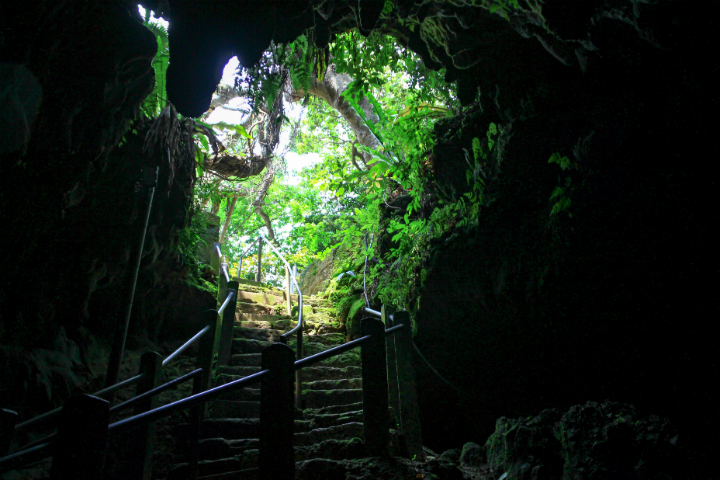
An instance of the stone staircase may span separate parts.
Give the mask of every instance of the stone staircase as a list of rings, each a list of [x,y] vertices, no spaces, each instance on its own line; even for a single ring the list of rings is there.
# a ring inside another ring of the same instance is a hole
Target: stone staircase
[[[343,460],[367,457],[362,440],[362,403],[360,351],[352,350],[303,370],[302,409],[296,409],[294,437],[295,462],[317,459]],[[258,477],[260,392],[260,384],[237,390],[211,403],[208,408],[208,418],[203,422],[199,447],[198,478],[216,479],[252,479]],[[231,359],[228,366],[219,366],[215,383],[221,385],[260,371],[262,349],[280,340],[282,334],[296,324],[288,314],[283,292],[250,282],[241,284],[238,299]],[[331,308],[327,300],[305,296],[304,317],[307,325],[303,332],[305,357],[346,342],[343,326],[330,317]],[[181,480],[188,477],[188,463],[178,463],[168,473],[167,480]],[[177,438],[188,438],[189,425],[181,424],[177,426]],[[179,462],[187,458],[187,447],[177,455]],[[288,345],[295,350],[295,338],[289,340]]]

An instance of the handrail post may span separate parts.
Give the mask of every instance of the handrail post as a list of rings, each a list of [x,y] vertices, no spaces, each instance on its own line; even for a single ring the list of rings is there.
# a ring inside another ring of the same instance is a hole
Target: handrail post
[[[129,463],[130,472],[129,479],[150,480],[152,476],[153,456],[155,449],[155,423],[149,423],[133,432],[133,441],[129,447],[130,451],[128,453],[131,459]],[[147,352],[141,357],[140,372],[143,376],[136,386],[136,397],[161,385],[163,381],[163,372],[162,362],[163,358],[158,352]],[[159,406],[159,398],[157,395],[138,401],[134,409],[135,414],[146,412]]]
[[[220,255],[218,251],[221,246],[221,244],[217,242],[214,242],[210,257],[210,265],[214,272],[219,276],[221,263]]]
[[[237,305],[237,297],[239,286],[238,281],[231,281],[227,283],[227,295],[233,294],[233,298],[226,307],[222,314],[222,319],[220,333],[220,338],[218,350],[218,365],[228,365],[232,352],[233,329],[234,329],[236,307]]]
[[[223,273],[228,271],[228,262],[226,257],[221,255],[221,244],[216,242],[213,249],[217,257],[215,260],[218,264],[217,270],[218,278],[218,283],[217,304],[216,309],[220,309],[221,305],[225,302],[228,294],[228,277]],[[220,346],[222,330],[221,326],[223,322],[223,316],[218,315],[216,322],[217,324],[214,331],[213,342],[213,347],[218,353],[220,350]]]
[[[260,429],[259,448],[259,470],[261,480],[282,480],[295,478],[295,462],[293,446],[294,416],[293,391],[294,369],[294,353],[287,345],[276,343],[262,350],[262,370],[269,369],[268,373],[261,381]]]
[[[84,394],[70,398],[63,407],[59,420],[57,437],[54,443],[54,451],[50,475],[51,480],[101,480],[104,463],[108,436],[109,408],[109,402],[103,399]]]
[[[259,283],[260,281],[261,283],[261,273],[262,253],[262,249],[263,241],[261,236],[258,240],[258,255],[257,268],[255,281]]]
[[[15,426],[19,420],[19,416],[17,412],[6,409],[0,409],[0,457],[7,455],[10,451]]]
[[[286,265],[285,269],[286,283],[286,288],[285,292],[287,301],[286,300],[287,311],[287,315],[291,315],[292,302],[291,299],[291,281],[290,270]]]
[[[302,409],[302,370],[300,369],[295,371],[295,404],[297,408]],[[298,329],[296,336],[296,360],[301,360],[304,356],[303,333],[303,329],[302,327]],[[304,307],[301,302],[298,306],[300,310]],[[299,310],[299,320],[302,313]]]
[[[118,322],[117,327],[115,331],[107,369],[105,386],[108,387],[117,383],[122,362],[133,307],[136,285],[143,254],[144,245],[152,208],[155,189],[157,184],[158,172],[159,167],[155,166],[153,167],[143,167],[141,185],[148,188],[148,203],[143,228],[137,249],[135,263],[133,267],[127,292],[128,295],[123,322]],[[112,404],[115,394],[113,393],[109,398]]]
[[[413,360],[413,346],[411,322],[409,313],[405,311],[400,311],[393,314],[395,324],[402,324],[406,326],[395,334],[395,344],[397,360],[397,373],[400,407],[399,414],[400,422],[408,447],[410,457],[416,456],[417,459],[424,459],[425,455],[423,449],[418,400]]]
[[[361,323],[361,336],[371,335],[370,339],[361,346],[362,375],[363,415],[363,426],[365,445],[369,456],[388,456],[389,434],[388,387],[387,380],[384,325],[380,320],[372,318],[362,318]]]
[[[388,382],[389,402],[393,412],[394,420],[398,427],[401,427],[400,418],[400,409],[397,370],[397,363],[395,343],[395,335],[388,335],[385,340],[387,363],[387,376]],[[381,305],[381,320],[385,325],[386,330],[394,326],[393,319],[387,313],[385,305]]]
[[[202,368],[202,372],[193,379],[193,395],[199,394],[209,388],[212,377],[212,366],[214,354],[214,342],[217,325],[218,314],[216,310],[208,310],[203,313],[203,324],[210,327],[208,332],[200,338],[196,363],[196,368]],[[189,436],[188,461],[189,465],[188,480],[196,480],[198,473],[198,445],[200,440],[202,423],[206,415],[206,402],[204,404],[191,408],[189,418]]]

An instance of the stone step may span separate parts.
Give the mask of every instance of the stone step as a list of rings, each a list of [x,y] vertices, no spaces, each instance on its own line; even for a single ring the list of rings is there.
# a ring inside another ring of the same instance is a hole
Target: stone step
[[[335,380],[355,378],[360,378],[362,374],[361,367],[357,366],[336,367],[320,366],[307,367],[302,369],[302,374],[303,382],[309,382],[321,380]],[[216,373],[220,374],[232,376],[232,380],[226,379],[229,381],[236,380],[261,371],[260,366],[221,366]]]
[[[202,460],[215,460],[225,458],[242,454],[245,450],[255,449],[259,449],[259,439],[256,438],[244,439],[209,438],[200,440],[199,445],[199,458]]]
[[[334,414],[351,412],[355,411],[362,410],[363,406],[362,401],[359,402],[341,405],[332,405],[319,408],[311,409],[306,409],[302,412],[306,418],[312,418],[313,415],[317,415]]]
[[[235,401],[260,402],[260,384],[252,385],[253,388],[243,388],[229,392],[223,393],[220,399],[228,401]],[[233,381],[233,378],[227,378],[229,376],[219,375],[216,382],[218,386]]]
[[[231,355],[229,362],[229,366],[261,366],[261,353],[251,353],[249,354],[243,354]]]
[[[243,401],[221,400],[216,400],[209,405],[209,418],[242,418],[246,419],[255,418],[259,418],[260,414],[260,401]]]
[[[319,428],[326,428],[334,426],[343,425],[349,423],[362,423],[363,419],[363,410],[357,410],[344,413],[306,415],[306,421],[309,422],[310,427],[307,431],[313,430]],[[299,434],[300,430],[297,431]]]
[[[294,447],[295,461],[302,461],[314,458],[320,458],[340,460],[358,458],[363,458],[367,453],[362,440],[356,436],[349,439],[329,439],[313,445]],[[248,459],[241,464],[250,464],[257,455],[259,439],[251,439],[240,447],[240,440],[207,439],[201,441],[200,460],[205,461],[221,460],[226,458],[243,456]],[[239,445],[233,448],[235,444]]]
[[[285,289],[283,289],[273,286],[264,285],[264,284],[252,281],[252,283],[241,284],[239,290],[246,292],[264,293],[268,293],[273,295],[285,297],[286,293]],[[290,296],[293,304],[297,304],[298,300],[296,292]]]
[[[238,303],[242,302],[245,303],[252,303],[275,306],[284,305],[285,300],[283,295],[277,295],[267,292],[238,291]]]
[[[233,338],[240,338],[251,339],[261,341],[279,342],[281,337],[284,332],[283,330],[270,328],[250,328],[248,325],[236,323],[233,330]]]
[[[332,405],[342,405],[360,402],[362,401],[362,389],[338,389],[334,390],[303,390],[302,394],[303,408],[319,408]]]
[[[250,313],[240,312],[236,312],[236,321],[244,323],[247,322],[263,322],[274,323],[280,320],[289,318],[281,315],[273,314],[264,314]],[[240,313],[242,316],[238,317]]]
[[[321,408],[331,406],[357,403],[362,401],[362,389],[358,388],[326,390],[303,388],[302,395],[303,408]],[[231,401],[256,402],[260,401],[260,388],[242,388],[237,390],[226,393],[222,395],[222,400]],[[218,384],[229,383],[233,379],[221,374],[218,378]]]
[[[328,347],[341,345],[347,342],[344,333],[324,333],[322,334],[305,334],[303,338],[305,342],[310,341],[308,342],[320,343]],[[296,339],[293,334],[288,340],[288,345],[294,349]]]
[[[251,466],[256,467],[259,461],[259,452],[256,442],[253,448],[236,451],[224,448],[219,439],[201,441],[206,444],[206,450],[213,453],[231,454],[231,457],[211,458],[201,458],[198,467],[199,478],[203,478],[209,480],[254,478],[246,475],[253,473],[257,474],[257,470],[247,468]],[[330,438],[311,445],[294,447],[295,461],[299,462],[317,458],[336,460],[347,460],[367,457],[367,451],[362,440],[356,436],[345,439]],[[168,480],[180,480],[186,478],[188,469],[187,464],[179,464],[174,467],[168,476]],[[350,431],[363,431],[355,426]],[[235,470],[239,465],[243,470]]]
[[[201,424],[201,439],[217,439],[230,440],[253,439],[258,438],[260,433],[260,418],[207,418]],[[353,423],[362,423],[362,411],[354,411],[346,413],[338,414],[315,415],[308,419],[295,419],[293,429],[295,434],[307,433],[319,429],[327,429]],[[177,437],[182,438],[187,438],[189,432],[190,424],[177,424]]]
[[[303,381],[303,389],[317,390],[354,389],[362,389],[362,378],[342,378],[344,379],[332,380],[326,379],[311,381]]]
[[[360,352],[359,348],[343,353],[339,355],[326,359],[314,365],[322,366],[326,366],[337,367],[342,368],[350,366],[361,366]]]
[[[198,462],[198,478],[213,478],[217,479],[219,475],[225,474],[257,467],[257,458],[259,450],[248,450],[240,456],[233,457],[214,460],[207,460]],[[167,480],[186,480],[188,477],[188,470],[189,464],[183,463],[174,466],[168,474]]]
[[[299,446],[310,446],[330,439],[341,440],[348,440],[352,438],[363,438],[363,428],[362,423],[356,422],[340,425],[315,429],[307,432],[303,432],[294,434],[294,445]]]
[[[236,307],[236,320],[240,322],[245,314],[274,315],[278,315],[280,306],[274,305],[269,305],[243,301],[242,300],[237,302]],[[282,310],[284,313],[284,308]]]
[[[264,341],[252,339],[242,338],[235,338],[232,342],[232,354],[240,354],[261,353],[263,349],[271,345],[276,342],[268,341]]]
[[[259,472],[259,468],[251,468],[238,471],[233,471],[222,474],[213,475],[201,477],[198,477],[199,480],[259,480],[260,476]]]
[[[309,335],[304,338],[303,348],[306,357],[315,354],[344,343],[345,337],[341,334],[327,334],[323,335]],[[280,341],[280,335],[267,335],[275,341],[253,339],[255,338],[234,338],[232,344],[232,354],[253,353],[261,353],[264,348]],[[293,342],[288,342],[289,347],[295,350],[296,341],[293,338]]]

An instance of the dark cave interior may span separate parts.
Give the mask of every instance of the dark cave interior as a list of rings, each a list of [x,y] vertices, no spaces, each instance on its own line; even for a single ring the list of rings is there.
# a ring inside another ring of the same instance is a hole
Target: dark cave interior
[[[418,303],[416,342],[428,358],[468,395],[454,393],[418,360],[419,386],[425,444],[439,452],[471,440],[481,444],[494,429],[496,418],[533,415],[543,409],[608,399],[630,403],[644,411],[670,417],[704,458],[717,451],[718,441],[709,435],[718,418],[716,384],[718,341],[710,328],[719,311],[712,292],[717,285],[717,238],[710,227],[718,222],[716,179],[709,168],[715,151],[718,67],[709,54],[718,40],[708,2],[618,0],[544,1],[541,20],[532,10],[520,10],[511,20],[459,2],[395,0],[393,18],[378,20],[377,1],[360,0],[359,5],[333,0],[321,2],[234,2],[200,1],[141,2],[169,20],[173,59],[168,72],[168,96],[180,114],[197,117],[206,110],[228,59],[236,54],[243,65],[253,64],[271,41],[286,42],[312,26],[320,43],[355,25],[389,31],[432,66],[447,68],[447,79],[457,79],[460,99],[476,106],[436,127],[436,182],[464,189],[464,147],[491,122],[513,124],[493,204],[473,235],[458,236],[438,246]],[[171,250],[177,232],[186,224],[195,172],[191,165],[166,165],[159,156],[124,151],[118,146],[140,103],[152,88],[153,39],[140,22],[137,6],[128,1],[80,2],[65,0],[0,7],[0,58],[3,82],[10,83],[20,65],[33,74],[42,89],[41,103],[27,132],[18,124],[10,95],[1,98],[3,112],[0,156],[3,239],[0,288],[0,340],[2,344],[0,405],[34,415],[53,405],[12,363],[20,352],[54,348],[60,327],[82,348],[89,332],[106,338],[121,300],[117,294],[130,263],[130,252],[143,217],[131,191],[142,164],[159,165],[160,181],[147,241],[132,332],[134,338],[155,340],[171,331],[181,337],[193,330],[183,312],[201,309],[201,301],[183,299],[182,276]],[[591,174],[573,201],[573,221],[547,229],[548,198],[558,180],[558,170],[546,162],[553,152],[573,153]],[[441,18],[450,34],[443,44],[406,26],[430,17]],[[26,138],[22,148],[8,149],[16,138]]]

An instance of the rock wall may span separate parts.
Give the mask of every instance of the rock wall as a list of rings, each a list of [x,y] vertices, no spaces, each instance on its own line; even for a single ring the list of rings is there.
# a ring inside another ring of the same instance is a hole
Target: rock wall
[[[433,67],[445,67],[448,80],[457,80],[461,101],[480,105],[463,120],[439,128],[440,141],[436,149],[438,181],[462,190],[464,147],[492,121],[511,132],[494,189],[496,201],[483,211],[478,227],[439,244],[419,303],[416,342],[438,369],[471,395],[457,396],[418,363],[423,426],[430,447],[455,446],[490,434],[499,415],[515,416],[607,397],[670,414],[689,435],[718,420],[710,379],[717,377],[712,319],[718,317],[712,290],[716,273],[716,184],[710,168],[715,148],[718,67],[710,54],[718,32],[703,5],[677,1],[595,0],[573,4],[564,1],[524,2],[519,9],[491,12],[459,2],[394,2],[392,12],[383,18],[370,0],[361,0],[359,9],[347,2],[250,4],[218,2],[170,2],[170,41],[174,59],[168,74],[168,93],[182,114],[200,115],[206,108],[226,60],[235,54],[251,65],[271,40],[286,41],[312,25],[322,47],[333,32],[359,24],[365,34],[375,25],[393,33]],[[61,326],[81,344],[80,327],[111,328],[122,303],[118,294],[138,233],[142,209],[134,192],[141,159],[122,155],[117,147],[144,96],[151,90],[155,41],[140,23],[135,4],[119,0],[108,2],[40,1],[0,7],[0,62],[24,66],[40,84],[43,95],[24,150],[0,153],[0,222],[6,232],[0,252],[0,339],[50,349]],[[152,318],[164,305],[150,300],[160,294],[169,299],[170,285],[181,277],[171,250],[173,233],[187,223],[187,190],[193,169],[179,171],[160,155],[152,160],[162,168],[141,280],[137,310],[142,319]],[[570,216],[551,217],[550,194],[569,177],[572,183]],[[582,167],[568,177],[547,161],[557,151]],[[157,334],[162,315],[150,323],[136,322],[139,336]],[[148,1],[146,6],[159,11],[161,2]]]

